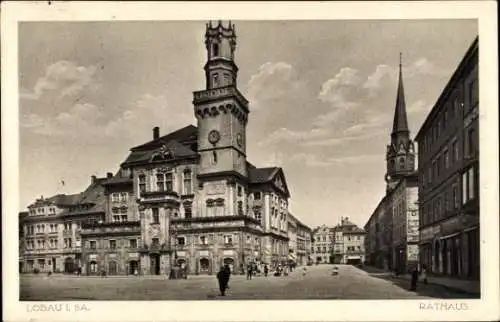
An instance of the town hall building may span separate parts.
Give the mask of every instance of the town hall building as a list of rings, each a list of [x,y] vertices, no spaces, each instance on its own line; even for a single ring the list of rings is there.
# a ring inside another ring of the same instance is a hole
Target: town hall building
[[[87,211],[100,204],[94,221],[82,220],[77,227],[78,249],[73,241],[72,265],[79,266],[84,274],[98,274],[103,271],[112,275],[139,274],[168,275],[172,267],[182,265],[191,274],[213,274],[223,265],[228,264],[236,273],[251,260],[271,264],[288,260],[288,206],[290,195],[284,172],[280,167],[258,168],[249,162],[247,156],[246,128],[249,120],[250,105],[237,88],[238,67],[235,63],[236,36],[234,25],[225,26],[219,21],[215,26],[211,22],[206,25],[205,40],[207,59],[205,66],[206,88],[193,93],[193,113],[196,118],[196,126],[189,125],[162,136],[158,127],[153,127],[152,140],[132,148],[116,173],[92,182],[104,191],[94,198]],[[61,254],[58,266],[49,267],[64,269],[64,258]],[[69,212],[65,212],[64,223],[72,220]],[[50,204],[53,200],[48,200],[37,203]],[[73,203],[78,204],[80,199],[76,198]]]

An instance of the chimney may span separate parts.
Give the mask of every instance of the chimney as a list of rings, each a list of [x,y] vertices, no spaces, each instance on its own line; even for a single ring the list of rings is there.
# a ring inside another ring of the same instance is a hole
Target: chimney
[[[92,175],[91,178],[91,183],[95,183],[97,178],[95,175]]]
[[[160,130],[158,126],[157,126],[153,128],[153,139],[155,140],[159,138],[160,136],[160,132],[159,132]]]
[[[108,171],[106,177],[109,179],[113,177],[113,173],[109,172]]]

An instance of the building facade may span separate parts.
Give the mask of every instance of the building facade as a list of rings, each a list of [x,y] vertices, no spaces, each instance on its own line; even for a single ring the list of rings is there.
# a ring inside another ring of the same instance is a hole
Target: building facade
[[[415,174],[406,176],[401,180],[387,196],[386,201],[387,213],[392,215],[392,236],[391,240],[392,244],[392,262],[390,267],[399,272],[407,272],[418,266],[419,240],[419,234],[418,230],[419,226],[418,215],[418,177],[416,173]]]
[[[307,265],[311,260],[311,230],[308,226],[304,224],[297,218],[290,213],[289,214],[288,233],[289,239],[290,259],[294,261],[299,266],[303,265]]]
[[[42,196],[28,207],[28,211],[20,219],[20,223],[22,234],[20,241],[19,267],[21,272],[61,272],[72,273],[79,268],[83,268],[82,253],[82,225],[93,224],[104,221],[105,210],[104,206],[105,202],[103,182],[108,178],[97,178],[92,175],[90,184],[82,193],[70,195],[61,194],[48,198]]]
[[[341,218],[341,223],[333,227],[333,263],[346,264],[360,264],[365,262],[365,231],[350,221],[348,217]]]
[[[319,263],[332,263],[333,261],[332,255],[333,245],[333,240],[334,236],[332,228],[325,225],[323,225],[314,229],[312,232],[313,243],[312,248],[312,258],[314,262]]]
[[[249,103],[237,88],[237,67],[234,60],[236,41],[234,25],[225,26],[220,22],[214,26],[210,21],[205,30],[206,63],[204,67],[206,78],[205,89],[193,93],[193,112],[198,125],[189,125],[161,137],[159,128],[154,126],[151,140],[132,148],[116,173],[96,181],[98,192],[94,199],[73,200],[73,196],[59,196],[63,203],[49,203],[46,207],[54,207],[60,226],[59,246],[71,236],[71,253],[57,258],[56,265],[43,269],[64,268],[60,261],[73,258],[73,266],[82,268],[82,274],[169,274],[172,266],[185,266],[189,274],[213,274],[225,263],[236,273],[250,261],[260,261],[271,265],[289,260],[290,247],[288,203],[290,196],[283,170],[279,167],[259,168],[247,161],[246,146],[246,129],[249,118]],[[298,236],[304,234],[304,225],[294,225],[292,248],[297,251],[304,247]],[[32,207],[42,207],[43,200]],[[70,207],[87,207],[76,211]],[[31,241],[25,241],[25,245],[31,245]],[[32,254],[25,251],[23,256]]]
[[[478,43],[477,37],[468,50],[424,122],[416,137],[419,148],[419,184],[420,242],[421,262],[427,265],[429,271],[436,274],[468,279],[479,279],[480,248],[479,241],[479,133]]]

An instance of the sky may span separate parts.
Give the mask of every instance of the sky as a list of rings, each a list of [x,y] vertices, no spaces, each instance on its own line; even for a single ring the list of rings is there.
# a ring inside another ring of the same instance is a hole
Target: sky
[[[477,33],[476,20],[452,20],[346,21],[325,20],[321,21],[235,21],[237,38],[235,61],[239,67],[238,87],[250,102],[250,112],[247,130],[247,157],[256,167],[279,166],[283,168],[291,195],[289,210],[309,227],[337,224],[341,217],[347,217],[359,226],[364,225],[385,192],[385,154],[391,130],[396,97],[399,54],[402,53],[403,77],[410,130],[413,138]],[[161,135],[196,122],[193,112],[192,92],[206,88],[203,67],[206,57],[204,42],[205,21],[162,21],[154,22],[24,22],[19,24],[19,60],[20,192],[19,209],[23,210],[38,197],[80,192],[89,185],[91,175],[105,176],[106,172],[116,172],[132,147],[150,140],[153,126],[159,126]]]

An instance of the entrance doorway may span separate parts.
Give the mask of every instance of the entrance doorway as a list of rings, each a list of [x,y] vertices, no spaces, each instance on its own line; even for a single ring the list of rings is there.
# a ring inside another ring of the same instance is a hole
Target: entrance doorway
[[[199,273],[209,273],[210,265],[210,263],[208,259],[206,258],[201,258],[199,262]]]
[[[64,273],[69,274],[73,274],[75,269],[75,264],[73,258],[69,257],[67,257],[64,261]],[[54,260],[53,258],[53,262],[54,264]]]
[[[154,275],[160,275],[160,255],[158,254],[150,254],[150,262],[151,274]]]
[[[55,272],[57,267],[56,262],[56,258],[52,258],[52,272]]]
[[[108,265],[108,275],[116,275],[117,273],[117,263],[114,261],[110,261]]]
[[[129,263],[129,275],[135,275],[136,270],[138,273],[139,271],[139,262],[135,260],[131,260]]]

